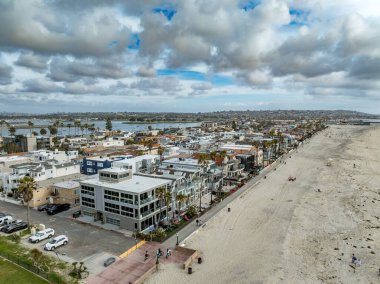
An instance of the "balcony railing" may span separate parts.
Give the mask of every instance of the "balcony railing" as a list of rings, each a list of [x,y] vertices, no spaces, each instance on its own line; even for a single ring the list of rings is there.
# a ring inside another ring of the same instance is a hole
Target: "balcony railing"
[[[156,198],[152,196],[141,200],[140,199],[140,203],[138,204],[142,205],[147,203],[156,199]]]
[[[150,210],[142,212],[141,211],[141,216],[144,217],[155,212],[155,210],[151,209]]]

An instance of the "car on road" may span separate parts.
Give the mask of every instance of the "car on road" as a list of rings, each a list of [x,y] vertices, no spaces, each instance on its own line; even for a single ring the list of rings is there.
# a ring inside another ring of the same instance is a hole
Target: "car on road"
[[[45,204],[40,206],[36,209],[39,211],[45,211],[50,208],[54,206],[56,204]]]
[[[67,210],[70,209],[70,204],[66,203],[62,204],[56,204],[53,206],[47,209],[46,210],[47,214],[49,215],[53,215]]]
[[[22,221],[22,222],[12,224],[8,226],[7,227],[7,228],[2,231],[6,233],[11,233],[25,229],[28,227],[28,223]]]
[[[67,236],[63,235],[61,235],[59,236],[54,238],[47,243],[45,244],[44,249],[47,250],[52,251],[56,249],[56,248],[60,246],[65,245],[68,243],[68,239]]]
[[[1,226],[0,227],[0,231],[2,231],[2,232],[8,227],[13,224],[22,222],[22,220],[13,220],[8,223]]]
[[[48,238],[51,238],[55,233],[54,229],[50,228],[47,229],[39,231],[33,235],[29,238],[29,241],[33,243],[38,243],[38,242]]]
[[[112,264],[116,261],[116,258],[115,257],[112,257],[108,258],[106,261],[105,259],[104,266],[105,267],[107,267]]]
[[[7,216],[0,217],[0,226],[5,225],[10,223],[13,219],[10,215],[5,215]]]

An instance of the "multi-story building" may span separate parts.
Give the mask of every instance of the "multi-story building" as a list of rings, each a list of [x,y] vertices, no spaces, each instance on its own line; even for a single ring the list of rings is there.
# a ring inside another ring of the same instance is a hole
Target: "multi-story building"
[[[56,178],[61,177],[78,174],[80,173],[80,164],[73,162],[59,163],[55,161],[48,162],[34,162],[12,165],[8,168],[12,169],[12,173],[7,173],[2,175],[3,183],[3,187],[5,192],[10,192],[14,189],[18,187],[19,181],[22,178],[27,175],[34,178],[34,180],[38,182]]]
[[[78,151],[66,151],[68,152],[62,151],[58,151],[58,149],[53,150],[55,151],[45,150],[32,151],[32,156],[35,162],[42,162],[54,160],[60,163],[70,162],[73,158],[74,159],[78,157]]]
[[[125,156],[125,159],[120,160],[113,163],[113,167],[120,168],[132,169],[133,174],[137,173],[142,172],[148,173],[153,172],[158,165],[159,165],[160,157],[157,155],[153,155],[145,154],[147,155],[143,155],[134,157],[129,156]]]
[[[111,168],[99,170],[99,175],[92,179],[80,181],[81,189],[81,207],[83,215],[92,216],[94,220],[115,225],[127,230],[138,232],[147,230],[156,224],[168,214],[168,209],[162,200],[158,198],[160,191],[166,192],[168,186],[171,182],[164,179],[133,175],[132,170],[123,168]]]
[[[52,192],[53,203],[56,204],[70,203],[73,206],[78,206],[80,203],[80,185],[78,181],[72,180],[68,180],[70,181],[65,181],[53,184],[51,188]]]
[[[95,157],[87,157],[83,158],[82,164],[81,167],[81,173],[85,174],[86,175],[92,175],[97,174],[99,170],[109,168],[111,168],[114,162],[122,160],[126,158],[127,157],[120,156],[122,157],[108,157],[99,156]]]

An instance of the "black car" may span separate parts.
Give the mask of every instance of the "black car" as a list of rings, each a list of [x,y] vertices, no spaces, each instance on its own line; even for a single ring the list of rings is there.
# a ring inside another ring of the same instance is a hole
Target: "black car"
[[[7,224],[0,227],[0,231],[3,232],[9,227],[12,225],[17,224],[15,223],[20,223],[23,221],[21,220],[12,220],[11,222]]]
[[[107,267],[116,261],[116,258],[115,257],[111,257],[109,258],[104,262],[104,266]]]
[[[29,226],[28,225],[26,222],[20,222],[18,223],[12,224],[10,225],[5,229],[4,230],[5,233],[11,233],[25,229]]]
[[[66,203],[64,204],[56,204],[53,206],[47,209],[46,210],[46,211],[48,215],[53,215],[67,210],[70,209],[70,204]]]
[[[40,211],[46,211],[48,209],[53,207],[54,206],[56,205],[54,204],[45,204],[43,205],[42,205],[37,208],[39,212]]]

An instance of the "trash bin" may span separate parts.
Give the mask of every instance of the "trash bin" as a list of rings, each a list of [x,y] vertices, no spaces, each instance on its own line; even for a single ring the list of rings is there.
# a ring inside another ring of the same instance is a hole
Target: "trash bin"
[[[78,218],[80,216],[81,212],[82,211],[77,211],[75,212],[74,212],[72,216],[74,217],[72,218]]]
[[[188,267],[188,274],[192,274],[192,267]]]
[[[202,262],[202,257],[198,257],[198,264],[201,264]]]

